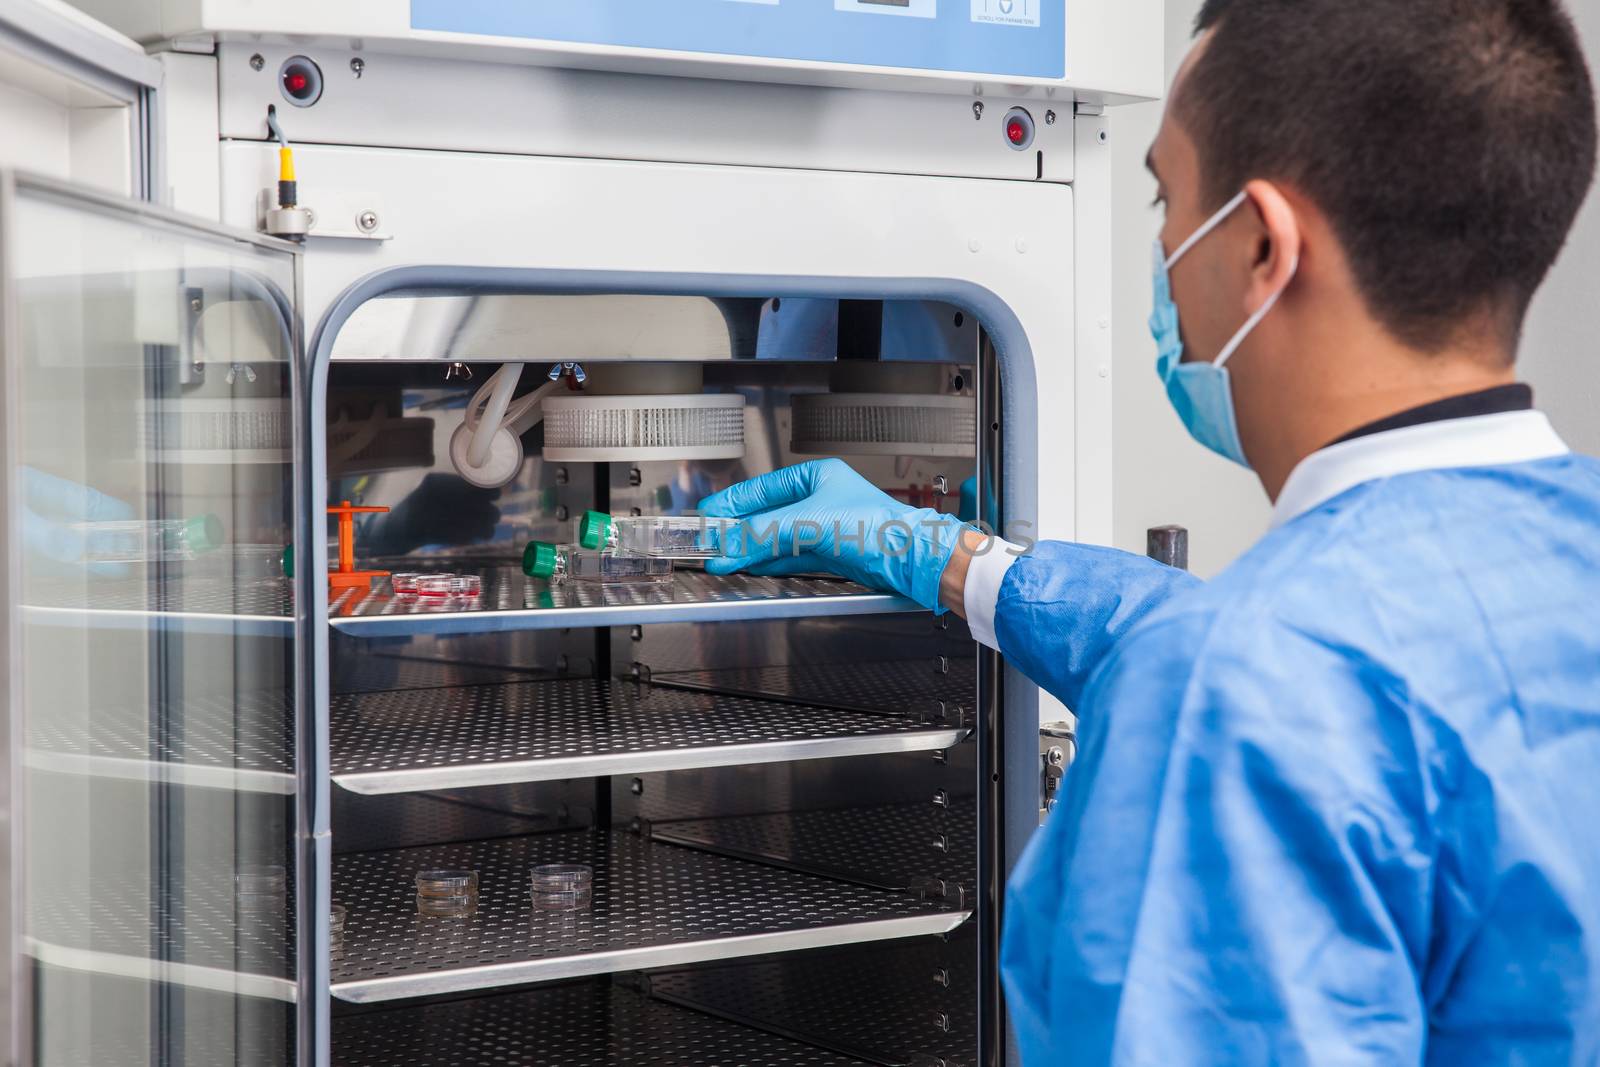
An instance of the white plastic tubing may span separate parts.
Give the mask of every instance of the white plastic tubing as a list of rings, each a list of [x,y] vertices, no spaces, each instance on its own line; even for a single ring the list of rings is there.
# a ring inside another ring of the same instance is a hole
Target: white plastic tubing
[[[559,380],[545,383],[512,404],[512,398],[520,381],[523,364],[507,363],[493,374],[476,393],[468,406],[464,421],[473,434],[467,457],[471,466],[480,467],[487,461],[495,434],[503,428],[514,436],[519,436],[542,419],[541,400],[559,384]]]

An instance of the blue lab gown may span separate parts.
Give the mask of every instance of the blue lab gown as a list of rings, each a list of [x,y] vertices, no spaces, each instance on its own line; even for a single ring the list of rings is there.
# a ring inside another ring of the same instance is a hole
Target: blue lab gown
[[[1007,571],[996,610],[996,636],[1010,661],[1080,712],[1081,754],[1065,780],[1063,801],[1024,853],[1008,888],[1002,972],[1024,1064],[1596,1064],[1600,1049],[1600,462],[1573,456],[1499,467],[1411,473],[1360,485],[1284,524],[1209,584],[1126,553],[1048,544]]]

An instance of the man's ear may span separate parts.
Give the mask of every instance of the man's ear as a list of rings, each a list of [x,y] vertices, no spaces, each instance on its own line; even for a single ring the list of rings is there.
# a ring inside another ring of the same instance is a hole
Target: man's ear
[[[1257,228],[1254,257],[1250,268],[1251,280],[1246,292],[1246,314],[1252,314],[1274,295],[1280,293],[1287,287],[1297,268],[1303,251],[1303,234],[1293,207],[1280,189],[1270,181],[1256,180],[1248,183],[1245,188],[1251,213],[1248,217]]]

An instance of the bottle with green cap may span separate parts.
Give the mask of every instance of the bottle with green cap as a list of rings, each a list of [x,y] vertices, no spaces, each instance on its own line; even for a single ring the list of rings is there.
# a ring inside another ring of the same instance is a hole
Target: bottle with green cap
[[[591,510],[583,515],[578,524],[579,545],[589,550],[610,550],[622,555],[672,559],[705,559],[720,556],[738,524],[736,519],[699,516],[633,516],[617,517]]]
[[[186,519],[91,521],[72,524],[72,529],[83,537],[83,559],[87,562],[125,563],[170,562],[189,560],[214,550],[224,542],[224,532],[221,520],[213,513]]]
[[[668,559],[620,555],[609,550],[591,551],[577,545],[557,545],[549,542],[532,541],[525,548],[522,561],[523,572],[530,577],[555,582],[569,580],[607,582],[651,583],[669,581],[672,576],[672,561]]]

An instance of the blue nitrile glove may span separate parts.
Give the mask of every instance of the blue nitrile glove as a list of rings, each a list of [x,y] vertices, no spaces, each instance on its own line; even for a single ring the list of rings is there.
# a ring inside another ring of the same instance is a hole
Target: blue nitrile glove
[[[961,525],[957,519],[930,509],[916,509],[893,499],[838,459],[823,459],[781,469],[735,485],[701,501],[698,509],[707,516],[741,518],[740,530],[721,547],[725,556],[707,561],[708,573],[726,574],[741,570],[768,577],[824,570],[875,588],[895,591],[940,614],[945,610],[939,603],[940,580],[957,544]]]
[[[123,501],[76,482],[54,476],[28,466],[20,466],[18,470],[22,501],[20,512],[22,540],[32,569],[65,573],[86,571],[95,576],[113,578],[128,574],[128,567],[120,563],[83,561],[93,536],[73,528],[74,523],[129,520],[134,516],[133,509]]]

